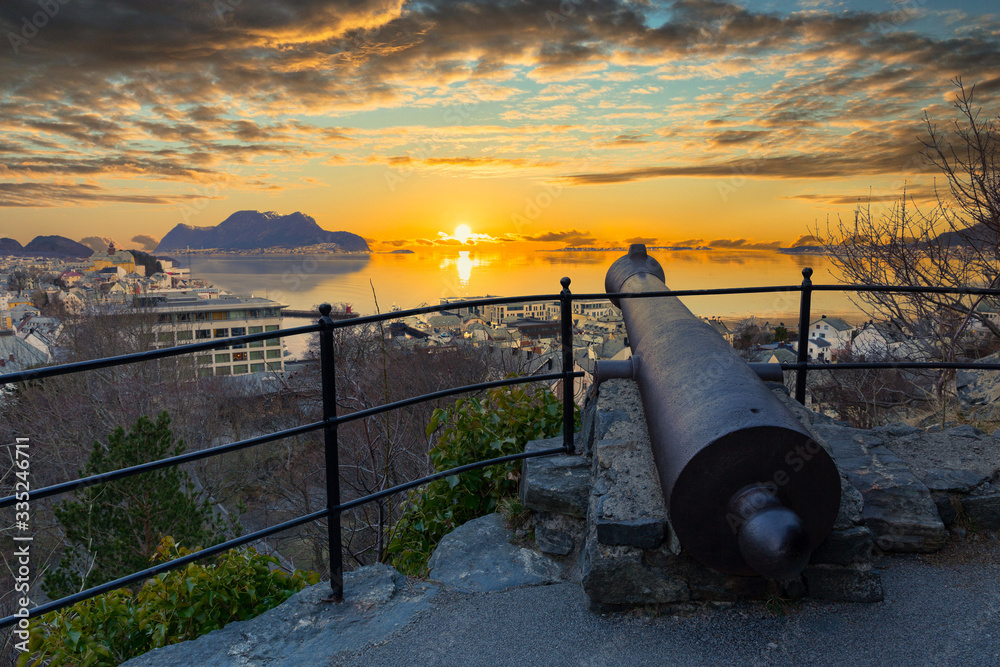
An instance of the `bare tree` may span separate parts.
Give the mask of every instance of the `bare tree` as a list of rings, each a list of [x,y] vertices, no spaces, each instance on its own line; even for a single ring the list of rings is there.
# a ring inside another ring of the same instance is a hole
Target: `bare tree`
[[[899,201],[880,214],[872,213],[870,202],[857,208],[852,221],[828,225],[824,235],[818,228],[816,234],[824,239],[844,283],[957,288],[1000,286],[1000,175],[998,157],[1000,126],[995,118],[983,119],[982,110],[974,105],[975,87],[966,88],[960,79],[952,81],[958,90],[954,104],[958,114],[949,131],[941,131],[929,116],[924,116],[927,135],[922,141],[926,162],[939,170],[949,185],[946,190],[937,189],[936,205],[930,211],[921,211],[905,191]],[[911,349],[917,358],[953,361],[960,357],[972,324],[977,320],[993,334],[1000,337],[1000,326],[977,310],[984,297],[941,294],[911,294],[862,292],[854,302],[872,319],[891,320],[911,337]],[[953,372],[944,372],[936,375],[935,392],[940,401],[953,391]]]

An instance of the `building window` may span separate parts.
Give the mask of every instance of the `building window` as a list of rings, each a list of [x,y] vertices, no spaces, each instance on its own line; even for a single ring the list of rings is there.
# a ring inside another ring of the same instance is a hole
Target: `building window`
[[[195,338],[199,340],[207,339],[211,339],[211,330],[205,329],[201,330],[195,330]]]
[[[232,370],[234,375],[242,374],[246,374],[248,371],[248,367],[245,363],[240,365],[233,365]]]
[[[261,326],[252,326],[248,328],[248,333],[250,334],[254,334],[263,332],[263,327]]]
[[[256,363],[250,365],[250,373],[259,373],[265,371],[265,363]]]
[[[247,361],[247,352],[238,352],[232,354],[232,359],[234,362],[239,361]]]
[[[231,330],[231,334],[233,337],[246,335],[248,330],[244,327],[233,327]]]
[[[206,365],[212,363],[212,359],[211,355],[207,355],[203,356],[197,356],[197,363],[200,365]]]
[[[178,313],[176,316],[176,322],[188,322],[192,321],[192,313]]]
[[[156,341],[161,343],[172,342],[174,341],[174,336],[173,332],[168,331],[157,333]]]
[[[214,329],[214,338],[225,338],[229,336],[229,329]]]
[[[189,341],[193,339],[193,332],[190,330],[181,330],[176,333],[176,339],[179,341]]]
[[[232,310],[228,312],[228,319],[233,320],[246,319],[246,310]]]
[[[215,369],[215,375],[220,376],[226,376],[231,375],[231,366],[220,366]]]
[[[820,338],[825,339],[825,335],[826,334],[822,333],[820,334]]]
[[[249,360],[264,360],[264,351],[251,351],[249,354]],[[251,348],[253,345],[251,343]]]
[[[230,362],[230,356],[227,352],[222,354],[215,354],[214,359],[215,363],[226,363]]]
[[[209,321],[211,319],[209,313],[202,312],[194,313],[195,317],[195,321],[201,322],[205,321]]]
[[[209,377],[213,375],[212,369],[213,368],[209,367],[198,368],[198,377]]]
[[[266,350],[266,357],[269,359],[281,358],[281,350],[274,349]]]
[[[253,348],[257,348],[264,347],[264,341],[257,341],[249,343],[249,347]]]

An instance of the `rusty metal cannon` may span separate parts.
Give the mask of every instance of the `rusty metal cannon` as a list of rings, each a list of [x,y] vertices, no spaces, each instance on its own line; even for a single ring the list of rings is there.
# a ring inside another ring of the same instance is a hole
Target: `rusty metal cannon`
[[[787,579],[800,573],[833,526],[840,504],[840,477],[831,458],[740,356],[717,332],[690,312],[675,296],[611,299],[622,310],[633,354],[628,374],[637,381],[670,523],[683,549],[702,563],[721,572],[744,575],[758,574],[771,579]],[[638,243],[610,266],[605,283],[609,294],[667,291],[663,269]],[[598,364],[599,379],[608,372]],[[624,375],[620,367],[611,374]]]

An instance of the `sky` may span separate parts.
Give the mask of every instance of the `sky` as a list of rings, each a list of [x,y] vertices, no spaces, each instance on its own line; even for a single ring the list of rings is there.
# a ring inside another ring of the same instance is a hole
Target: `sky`
[[[914,0],[717,2],[713,0],[473,0],[467,1],[331,0],[4,0],[0,8],[0,235],[26,243],[37,235],[114,238],[121,247],[150,248],[175,225],[214,226],[239,209],[307,213],[327,230],[360,233],[377,250],[455,245],[529,244],[539,247],[645,244],[753,248],[791,246],[827,220],[850,215],[862,197],[884,206],[906,192],[919,204],[933,198],[935,170],[919,156],[926,118],[944,129],[956,118],[954,79],[976,86],[975,101],[989,117],[1000,111],[1000,9],[986,14],[987,2]]]

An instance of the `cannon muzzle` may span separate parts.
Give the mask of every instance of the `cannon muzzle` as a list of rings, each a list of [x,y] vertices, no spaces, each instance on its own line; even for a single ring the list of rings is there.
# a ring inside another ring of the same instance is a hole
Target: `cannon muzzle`
[[[801,573],[815,548],[828,536],[840,507],[840,476],[831,458],[740,356],[717,332],[690,312],[675,296],[611,299],[622,310],[635,362],[632,366],[644,408],[653,453],[672,527],[683,549],[702,563],[727,574],[758,574],[771,579],[786,579]],[[638,243],[608,269],[605,289],[612,294],[667,291],[663,269]]]

